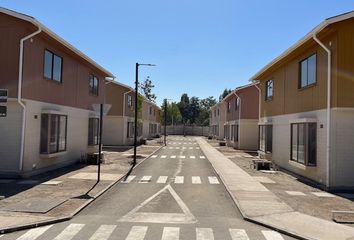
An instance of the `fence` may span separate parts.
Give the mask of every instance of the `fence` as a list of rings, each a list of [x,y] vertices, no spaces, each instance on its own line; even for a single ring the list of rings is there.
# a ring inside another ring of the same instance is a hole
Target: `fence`
[[[190,126],[178,125],[175,125],[171,126],[166,126],[166,128],[167,134],[172,135],[184,135],[201,136],[208,136],[209,134],[209,126]],[[161,126],[161,134],[165,133],[164,132],[164,126]]]

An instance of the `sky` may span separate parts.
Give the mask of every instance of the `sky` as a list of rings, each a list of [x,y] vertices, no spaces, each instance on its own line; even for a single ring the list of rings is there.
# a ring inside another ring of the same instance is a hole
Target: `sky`
[[[183,93],[201,98],[212,96],[217,98],[225,88],[234,88],[246,84],[253,75],[328,17],[354,10],[354,1],[350,0],[128,0],[62,0],[58,1],[38,0],[0,0],[0,6],[32,16],[105,68],[114,74],[117,81],[134,87],[136,62],[156,64],[156,67],[139,67],[139,81],[143,81],[148,75],[155,86],[153,91],[157,96],[157,104],[161,105],[164,98],[179,101]]]

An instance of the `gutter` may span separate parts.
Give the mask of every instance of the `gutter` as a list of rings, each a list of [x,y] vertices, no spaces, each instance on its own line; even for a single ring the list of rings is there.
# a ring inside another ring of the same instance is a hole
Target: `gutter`
[[[327,119],[327,126],[326,153],[326,173],[327,177],[326,182],[326,186],[329,190],[330,184],[330,167],[329,160],[330,162],[331,144],[330,139],[331,135],[330,130],[331,132],[331,64],[331,49],[327,48],[317,37],[315,32],[312,37],[327,53],[328,57],[327,62],[328,62],[327,71]]]
[[[23,72],[23,60],[24,42],[27,40],[40,33],[42,30],[41,26],[38,26],[38,30],[20,40],[20,44],[19,65],[18,86],[18,88],[17,101],[22,108],[23,108],[22,114],[22,118],[21,139],[20,160],[19,166],[19,170],[22,171],[23,169],[24,149],[25,141],[25,137],[26,117],[26,106],[22,101],[22,92]]]
[[[259,83],[259,81],[254,81],[253,83],[253,87],[254,85],[258,91],[259,95],[258,93],[259,97],[259,106],[258,117],[259,121],[261,117],[261,90],[258,85]]]

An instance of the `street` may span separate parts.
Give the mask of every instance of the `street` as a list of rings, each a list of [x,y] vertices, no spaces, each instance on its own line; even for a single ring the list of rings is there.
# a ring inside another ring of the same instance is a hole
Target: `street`
[[[0,239],[17,239],[22,240],[47,239],[63,240],[76,239],[99,239],[156,240],[161,239],[165,240],[186,239],[208,240],[212,239],[231,240],[263,239],[270,240],[293,239],[255,224],[243,220],[237,208],[226,189],[199,147],[196,141],[191,137],[172,136],[168,138],[168,144],[136,168],[132,172],[125,180],[117,184],[71,220],[70,221],[5,235]]]

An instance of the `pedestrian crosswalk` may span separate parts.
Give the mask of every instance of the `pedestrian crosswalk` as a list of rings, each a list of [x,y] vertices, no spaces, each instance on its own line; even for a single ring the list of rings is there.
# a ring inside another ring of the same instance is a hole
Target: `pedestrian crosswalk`
[[[178,158],[182,159],[186,159],[188,157],[190,159],[205,159],[205,156],[201,155],[199,156],[189,155],[191,156],[179,155],[180,156],[174,155],[169,155],[171,156],[163,155],[159,155],[161,156],[155,155],[153,155],[149,158],[155,158],[153,159],[157,158],[164,159],[169,158],[174,159]]]
[[[27,231],[20,236],[12,235],[4,235],[6,239],[17,240],[22,240],[51,239],[58,240],[83,239],[82,235],[92,231],[88,230],[89,229],[93,230],[91,235],[84,238],[91,240],[104,240],[113,239],[114,235],[127,228],[114,225],[101,225],[92,229],[92,226],[86,226],[85,224],[71,223],[65,227],[62,231],[58,233],[53,225],[35,228]],[[228,235],[227,239],[231,238],[233,240],[250,240],[255,239],[270,240],[284,240],[283,236],[276,231],[268,230],[259,230],[247,231],[245,229],[225,228],[223,231],[224,236]],[[147,239],[148,231],[153,231],[154,226],[149,227],[149,226],[140,225],[138,226],[131,226],[121,239],[124,240],[142,240]],[[212,240],[217,239],[216,232],[220,233],[220,229],[216,229],[204,227],[199,227],[194,229],[194,235],[192,231],[188,231],[195,236],[189,236],[187,240]],[[164,240],[179,240],[181,236],[181,232],[186,231],[188,227],[169,226],[167,227],[159,228],[161,232],[158,238]],[[259,231],[261,232],[262,238],[259,238]],[[11,236],[15,236],[18,238],[11,238]],[[154,240],[157,239],[155,236]]]
[[[216,176],[210,176],[204,177],[204,179],[199,176],[194,176],[186,178],[184,177],[186,176],[179,176],[171,177],[163,175],[164,176],[157,176],[159,177],[155,178],[152,176],[142,176],[138,178],[134,175],[130,175],[122,180],[121,183],[132,183],[134,179],[138,179],[137,180],[133,182],[141,183],[150,183],[155,182],[158,184],[166,184],[170,177],[172,183],[177,184],[184,184],[187,180],[187,183],[197,184],[208,183],[213,185],[217,184],[221,184]]]

